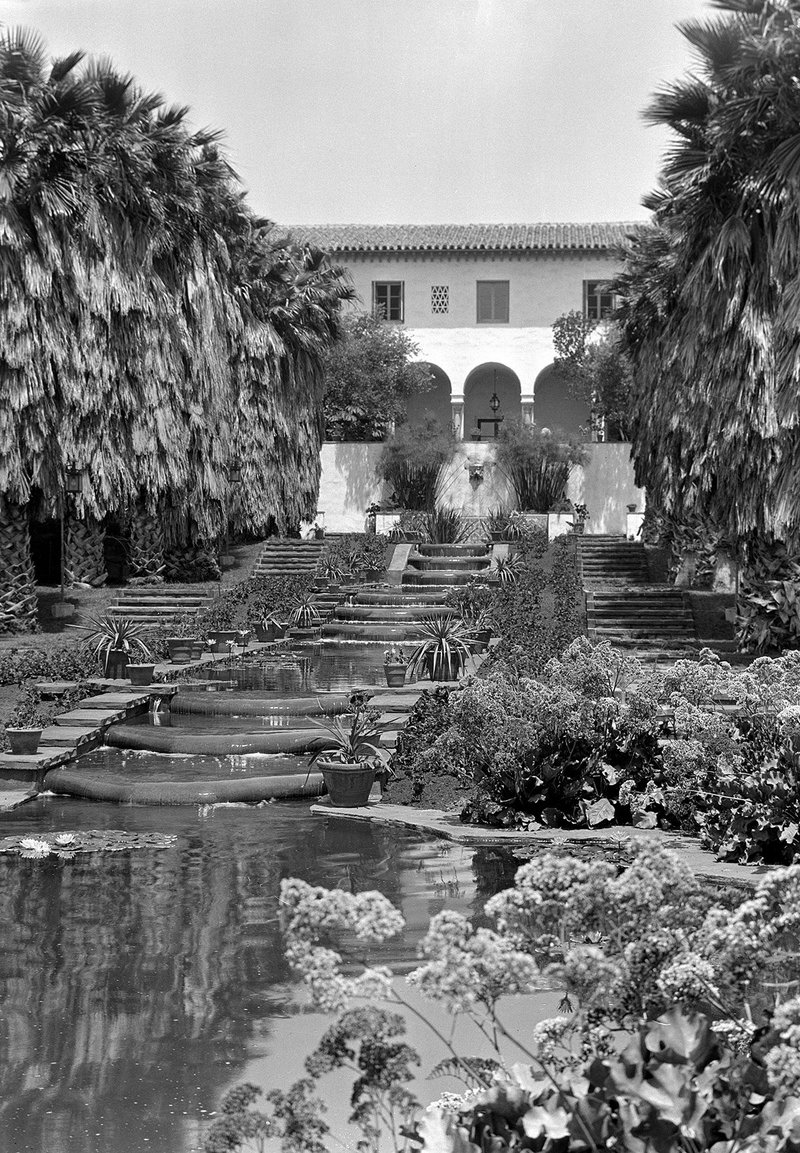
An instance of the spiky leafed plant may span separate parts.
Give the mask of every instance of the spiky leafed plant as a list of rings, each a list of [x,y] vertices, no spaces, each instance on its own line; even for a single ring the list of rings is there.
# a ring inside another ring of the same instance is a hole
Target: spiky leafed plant
[[[311,718],[326,734],[324,741],[311,759],[310,766],[321,759],[350,764],[386,764],[390,757],[389,750],[381,745],[383,734],[392,729],[394,722],[381,722],[379,710],[369,707],[366,703],[356,702],[352,710],[327,721]]]
[[[144,625],[130,618],[120,617],[107,613],[97,617],[89,617],[89,624],[69,626],[85,634],[85,640],[94,648],[95,654],[107,671],[113,650],[120,651],[129,655],[138,654],[147,659],[151,658],[151,653],[144,639]]]
[[[423,530],[427,541],[433,544],[457,544],[465,540],[471,528],[461,513],[457,509],[441,507],[425,514],[423,522]]]
[[[522,569],[522,558],[518,555],[510,555],[512,556],[498,557],[492,570],[490,570],[492,575],[498,578],[501,584],[510,584],[516,581]]]
[[[289,620],[291,627],[303,629],[310,629],[321,623],[322,618],[310,596],[298,598],[292,603],[289,615]]]
[[[426,616],[416,627],[419,641],[410,658],[409,665],[412,676],[417,674],[420,668],[424,668],[432,681],[448,681],[458,679],[472,653],[471,643],[474,639],[473,629],[457,618],[445,616]]]
[[[638,483],[648,486],[648,501],[679,520],[696,515],[732,538],[767,533],[796,537],[800,526],[800,406],[800,314],[797,281],[797,253],[800,230],[800,137],[796,128],[800,119],[800,5],[797,0],[716,0],[721,14],[712,20],[687,22],[680,27],[699,60],[694,75],[659,91],[646,115],[651,122],[671,128],[675,138],[662,169],[660,188],[647,199],[656,227],[631,241],[624,269],[614,286],[623,299],[620,317],[625,345],[635,368],[633,448]]]

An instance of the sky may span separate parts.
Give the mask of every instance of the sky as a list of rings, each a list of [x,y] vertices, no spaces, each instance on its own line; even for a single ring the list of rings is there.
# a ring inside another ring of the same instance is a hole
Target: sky
[[[283,224],[532,222],[645,219],[641,197],[655,185],[660,159],[670,140],[666,130],[646,126],[640,114],[655,90],[691,69],[691,50],[675,27],[680,21],[715,16],[707,0],[0,0],[0,25],[36,28],[54,56],[76,48],[107,57],[171,103],[190,105],[192,124],[223,129],[229,158],[248,191],[253,210]]]

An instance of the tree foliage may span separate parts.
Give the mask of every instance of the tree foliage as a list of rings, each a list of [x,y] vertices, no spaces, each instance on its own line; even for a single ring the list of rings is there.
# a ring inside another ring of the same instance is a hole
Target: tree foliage
[[[412,361],[420,349],[403,328],[386,323],[376,314],[355,313],[344,319],[342,338],[326,355],[324,365],[324,399],[327,436],[339,439],[360,441],[384,438],[393,423],[406,419],[408,397],[431,388],[432,378],[428,365]]]
[[[256,530],[271,520],[282,529],[315,511],[322,430],[321,356],[338,334],[338,303],[352,294],[340,270],[331,268],[321,253],[293,243],[251,212],[214,132],[188,128],[188,109],[169,105],[106,62],[86,62],[80,52],[49,63],[43,41],[29,31],[8,31],[0,37],[0,489],[12,505],[29,505],[34,515],[54,515],[68,469],[83,473],[76,514],[98,520],[139,504],[159,516],[172,539],[212,538],[230,511],[243,529]],[[227,480],[228,466],[239,463],[244,481],[235,508]]]
[[[663,165],[660,187],[644,201],[653,210],[655,227],[631,238],[623,271],[612,286],[622,299],[619,313],[624,347],[634,367],[633,442],[637,482],[647,487],[649,498],[667,513],[683,519],[694,511],[733,537],[773,530],[781,537],[796,535],[800,521],[800,410],[797,401],[800,378],[800,311],[798,307],[797,253],[800,230],[800,86],[800,2],[796,0],[716,0],[721,16],[680,26],[699,60],[695,74],[661,89],[646,113],[649,122],[671,128],[675,138]]]
[[[402,424],[385,444],[377,465],[378,474],[392,485],[398,506],[407,509],[431,511],[434,506],[438,481],[442,467],[451,459],[455,451],[456,440],[452,428],[444,428],[434,417],[428,416],[420,426]]]
[[[627,441],[631,432],[630,406],[633,383],[630,361],[621,347],[619,332],[614,322],[592,320],[574,310],[561,315],[553,324],[553,340],[556,353],[553,364],[567,379],[572,392],[591,406],[593,421],[604,428],[606,439]]]

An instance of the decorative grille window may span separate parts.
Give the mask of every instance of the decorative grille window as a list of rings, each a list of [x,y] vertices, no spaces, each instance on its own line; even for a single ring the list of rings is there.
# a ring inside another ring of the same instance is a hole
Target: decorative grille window
[[[384,319],[390,321],[403,321],[404,282],[373,282],[373,311]]]
[[[616,307],[615,295],[611,292],[606,290],[606,287],[602,281],[584,281],[584,314],[587,319],[596,320],[604,319],[610,316]]]
[[[509,281],[477,281],[477,323],[509,323]]]
[[[431,288],[431,314],[449,314],[449,285],[433,285]]]

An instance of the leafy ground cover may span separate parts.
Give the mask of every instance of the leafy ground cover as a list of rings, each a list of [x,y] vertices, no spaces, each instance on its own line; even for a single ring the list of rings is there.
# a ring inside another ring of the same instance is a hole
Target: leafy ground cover
[[[630,656],[581,638],[533,675],[513,676],[498,663],[486,675],[420,700],[400,741],[394,763],[408,802],[434,806],[438,780],[445,781],[443,796],[460,804],[462,820],[507,828],[633,826],[678,829],[694,834],[723,860],[787,865],[800,853],[800,653],[758,659],[747,669],[735,669],[706,649],[700,661],[679,661],[666,671],[652,671]]]

